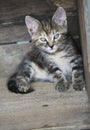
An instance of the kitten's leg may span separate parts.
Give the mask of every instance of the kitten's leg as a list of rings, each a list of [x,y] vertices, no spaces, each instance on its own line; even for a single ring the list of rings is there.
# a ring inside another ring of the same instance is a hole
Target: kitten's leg
[[[59,92],[63,92],[68,90],[69,89],[69,85],[63,73],[59,70],[58,69],[55,73],[54,79],[55,77],[57,81],[56,84],[55,89],[59,91]]]
[[[58,66],[53,63],[49,63],[49,69],[50,73],[54,74],[53,75],[54,81],[55,79],[55,85],[56,83],[55,89],[59,91],[60,92],[67,91],[69,88],[68,83],[66,79],[66,78],[63,73],[58,67],[56,67]]]
[[[21,69],[18,69],[18,72],[12,76],[11,77],[9,81],[8,82],[8,89],[14,92],[19,93],[27,93],[32,91],[31,87],[30,86],[30,82],[33,77],[34,73],[34,71],[29,61],[26,62],[24,62],[19,68]]]
[[[83,66],[82,59],[80,55],[79,55],[75,57],[73,57],[75,58],[71,60],[72,70],[72,84],[74,89],[78,91],[84,90],[83,89],[85,86],[84,73]]]

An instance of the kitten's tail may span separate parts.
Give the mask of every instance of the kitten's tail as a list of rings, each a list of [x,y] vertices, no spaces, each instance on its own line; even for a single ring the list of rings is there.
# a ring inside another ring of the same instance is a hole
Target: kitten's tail
[[[10,79],[7,83],[8,90],[15,93],[19,93],[19,91],[15,80]]]

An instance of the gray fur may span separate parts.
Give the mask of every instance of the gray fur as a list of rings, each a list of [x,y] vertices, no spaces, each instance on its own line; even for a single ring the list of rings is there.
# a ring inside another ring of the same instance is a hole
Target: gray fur
[[[49,22],[41,22],[41,23],[37,20],[31,17],[27,16],[26,15],[26,19],[25,19],[28,30],[29,33],[32,39],[32,44],[31,42],[30,50],[27,54],[18,68],[16,72],[13,76],[11,76],[8,82],[8,86],[9,90],[19,93],[26,93],[31,92],[31,88],[30,83],[32,82],[39,81],[43,82],[42,81],[46,82],[46,81],[55,83],[55,89],[61,92],[61,91],[65,91],[69,89],[70,84],[68,83],[72,83],[74,89],[77,90],[83,90],[83,89],[85,86],[84,76],[83,71],[83,67],[82,58],[81,56],[75,47],[73,41],[67,32],[67,24],[65,11],[60,6],[55,13],[51,21],[50,19]],[[60,15],[60,17],[61,23],[59,23],[58,15]]]

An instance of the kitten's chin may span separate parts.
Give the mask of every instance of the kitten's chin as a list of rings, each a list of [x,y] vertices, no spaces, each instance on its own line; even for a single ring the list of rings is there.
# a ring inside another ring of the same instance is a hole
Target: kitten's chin
[[[45,48],[42,49],[47,53],[52,54],[53,54],[57,51],[57,47],[55,47],[52,49],[49,47]]]

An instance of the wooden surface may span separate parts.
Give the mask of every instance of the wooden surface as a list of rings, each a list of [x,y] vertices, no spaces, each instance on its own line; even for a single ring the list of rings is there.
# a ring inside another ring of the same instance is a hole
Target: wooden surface
[[[28,52],[29,51],[30,43],[29,44],[17,45],[10,45],[0,46],[0,78],[9,77],[13,72],[14,74],[14,72],[16,68],[21,62],[23,58],[27,51]]]
[[[90,58],[90,51],[89,53],[90,49],[90,40],[89,42],[90,37],[89,34],[90,36],[89,29],[89,25],[87,23],[88,18],[87,20],[87,15],[88,11],[87,13],[88,8],[86,2],[87,4],[88,0],[87,1],[83,0],[79,0],[78,3],[79,17],[80,23],[81,37],[82,46],[83,56],[84,64],[85,74],[87,86],[87,89],[89,97],[90,97],[90,70],[89,72],[90,68],[90,62],[89,64]]]
[[[31,86],[34,86],[35,91],[29,94],[23,95],[19,94],[15,94],[8,91],[6,85],[6,79],[0,79],[0,130],[35,130],[33,129],[39,130],[37,129],[44,130],[89,130],[90,128],[90,110],[88,102],[87,94],[85,91],[81,92],[77,92],[70,88],[68,92],[60,93],[56,91],[55,90],[53,84],[47,83],[35,83]]]

